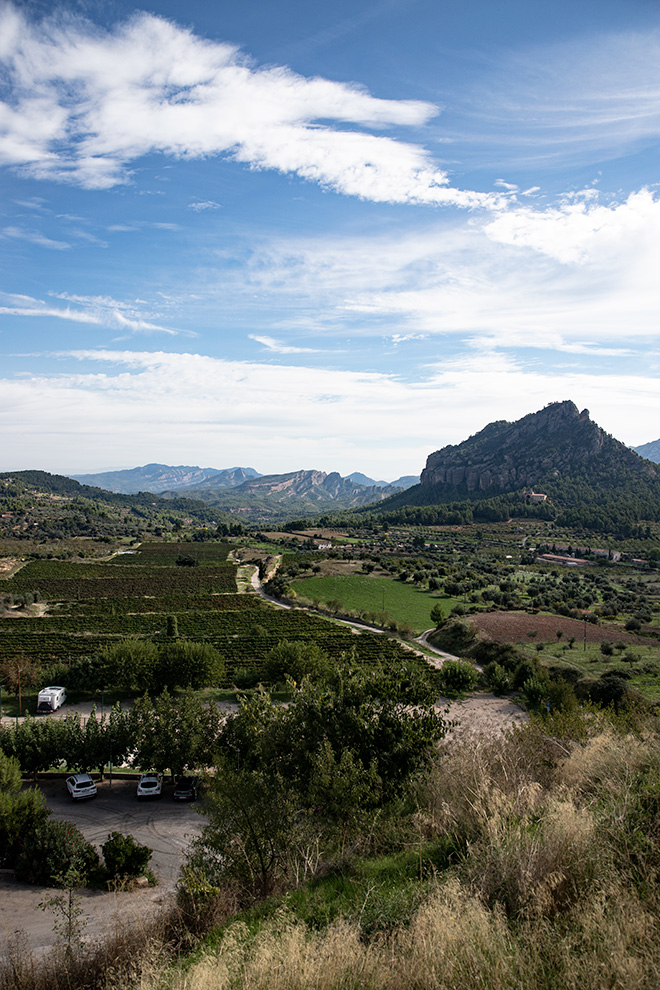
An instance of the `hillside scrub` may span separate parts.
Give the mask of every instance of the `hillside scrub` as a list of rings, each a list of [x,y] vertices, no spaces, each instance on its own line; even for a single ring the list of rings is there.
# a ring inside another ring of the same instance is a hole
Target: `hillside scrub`
[[[508,988],[537,987],[595,990],[615,986],[652,989],[660,979],[657,884],[660,751],[655,727],[614,722],[609,714],[590,709],[533,722],[503,739],[478,744],[445,743],[420,795],[417,816],[420,839],[432,844],[452,835],[461,853],[446,870],[426,875],[419,905],[387,936],[365,937],[361,916],[340,917],[320,929],[283,908],[257,926],[236,922],[182,975],[165,984],[175,990],[242,988],[409,988]],[[372,884],[365,897],[378,899],[382,892]]]
[[[289,877],[289,891],[256,903],[249,912],[226,917],[237,888],[215,877],[215,891],[200,873],[188,897],[198,907],[197,924],[205,912],[219,911],[226,920],[201,943],[193,956],[172,968],[171,950],[151,942],[133,955],[130,969],[117,960],[116,982],[110,973],[94,986],[168,990],[327,990],[367,988],[391,990],[460,990],[475,987],[485,990],[602,990],[613,987],[651,990],[660,984],[659,866],[660,751],[656,719],[632,710],[621,716],[589,706],[532,720],[501,738],[479,741],[440,740],[435,757],[417,784],[416,802],[397,806],[395,819],[380,818],[377,841],[362,842],[366,859],[345,858],[309,884]],[[79,986],[76,981],[20,984],[4,975],[0,987]]]

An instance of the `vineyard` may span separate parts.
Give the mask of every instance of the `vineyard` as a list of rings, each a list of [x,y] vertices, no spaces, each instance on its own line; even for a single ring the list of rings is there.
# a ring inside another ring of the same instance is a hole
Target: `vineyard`
[[[166,638],[168,622],[174,616],[179,637],[213,645],[226,660],[226,687],[241,673],[257,679],[269,651],[282,640],[315,641],[333,660],[350,657],[352,662],[367,665],[424,663],[391,638],[366,632],[357,634],[346,627],[298,610],[283,610],[266,604],[254,594],[236,594],[236,566],[227,562],[227,544],[151,544],[141,547],[126,564],[127,553],[107,563],[78,563],[49,560],[32,562],[3,584],[5,594],[35,594],[46,613],[38,617],[0,618],[0,661],[26,658],[37,662],[47,675],[48,665],[96,654],[127,636],[157,640]],[[181,555],[199,560],[198,566],[176,566]]]

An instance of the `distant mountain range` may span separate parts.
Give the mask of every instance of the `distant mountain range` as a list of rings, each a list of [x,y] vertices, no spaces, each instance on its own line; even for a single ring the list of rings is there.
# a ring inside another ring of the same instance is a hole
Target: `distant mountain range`
[[[418,483],[418,476],[405,476],[390,484],[374,480],[357,471],[343,479],[337,472],[301,471],[278,475],[261,475],[252,468],[235,467],[228,469],[201,468],[196,466],[174,466],[154,463],[128,470],[73,476],[76,481],[118,493],[152,492],[168,499],[186,497],[201,501],[215,508],[240,515],[245,520],[262,524],[272,521],[284,521],[298,517],[341,511],[374,503]]]
[[[407,489],[419,483],[419,476],[403,476],[391,482],[382,481],[377,481],[359,472],[354,472],[349,475],[345,479],[367,487],[372,487],[383,488],[390,487],[402,489]]]
[[[660,439],[646,443],[639,446],[633,447],[631,449],[641,456],[656,463],[660,463]]]
[[[236,487],[251,478],[259,477],[259,473],[251,468],[236,467],[227,469],[203,468],[195,466],[172,466],[156,463],[130,469],[82,475],[70,475],[73,479],[83,484],[104,489],[115,493],[132,494],[143,491],[157,493],[167,490],[172,491],[180,491],[200,484],[212,482],[214,487],[219,489]]]
[[[216,487],[214,478],[183,490],[161,493],[164,498],[185,495],[202,501],[215,508],[240,515],[243,519],[260,524],[271,522],[282,522],[302,517],[316,517],[376,503],[403,490],[397,486],[365,486],[338,474],[312,470],[292,472],[280,475],[267,475],[249,479],[231,490],[221,490]]]

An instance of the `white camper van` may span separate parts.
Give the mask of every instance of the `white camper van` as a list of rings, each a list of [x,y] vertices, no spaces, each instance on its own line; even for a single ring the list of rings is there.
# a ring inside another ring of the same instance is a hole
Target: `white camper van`
[[[66,699],[66,695],[65,688],[60,686],[50,686],[39,691],[37,702],[37,713],[42,714],[47,714],[55,711],[63,705]]]

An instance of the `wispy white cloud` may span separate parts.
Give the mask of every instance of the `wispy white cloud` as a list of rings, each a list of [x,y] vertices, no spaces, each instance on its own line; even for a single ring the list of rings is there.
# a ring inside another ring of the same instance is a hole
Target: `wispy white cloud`
[[[607,32],[594,26],[592,33],[575,35],[567,40],[503,51],[466,95],[462,108],[466,115],[465,126],[470,128],[472,147],[483,157],[510,162],[565,166],[569,160],[592,161],[619,156],[657,139],[660,134],[660,30]],[[501,158],[497,159],[498,144]]]
[[[0,301],[4,300],[8,305],[0,305],[0,314],[20,317],[43,317],[96,326],[137,334],[163,333],[170,336],[184,335],[191,338],[198,335],[192,332],[180,330],[154,323],[144,317],[134,303],[130,304],[105,297],[91,297],[70,295],[66,293],[52,293],[52,297],[64,300],[72,304],[62,307],[54,306],[41,300],[22,295],[16,295],[0,292]]]
[[[283,354],[314,353],[319,353],[318,349],[295,346],[296,345],[288,345],[267,335],[248,334],[249,338],[263,345],[264,348],[274,353]]]
[[[616,203],[602,203],[597,195],[567,197],[557,206],[544,210],[515,205],[491,219],[475,218],[469,225],[435,221],[409,231],[379,229],[371,236],[273,241],[255,253],[246,282],[246,295],[258,289],[284,306],[290,298],[297,308],[291,315],[289,328],[304,330],[312,319],[327,332],[357,337],[423,334],[496,339],[503,346],[606,355],[644,348],[657,337],[660,306],[660,198],[643,189]]]
[[[22,240],[40,247],[60,251],[70,249],[71,245],[67,242],[51,239],[38,231],[21,228],[13,226],[7,226],[0,231],[0,237],[18,240]]]
[[[422,146],[367,132],[367,128],[420,127],[438,112],[435,106],[421,101],[377,99],[358,86],[317,78],[305,78],[284,67],[255,68],[233,45],[205,40],[159,17],[142,13],[104,33],[83,21],[54,17],[37,25],[10,2],[0,11],[0,57],[10,89],[0,107],[0,156],[4,163],[22,167],[28,175],[102,189],[127,181],[129,163],[152,151],[185,158],[227,154],[255,169],[271,169],[292,174],[347,195],[375,201],[447,204],[470,208],[496,203],[498,196],[450,188],[447,177]]]
[[[222,205],[212,200],[205,200],[190,203],[189,208],[196,212],[213,211],[221,208]]]

